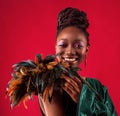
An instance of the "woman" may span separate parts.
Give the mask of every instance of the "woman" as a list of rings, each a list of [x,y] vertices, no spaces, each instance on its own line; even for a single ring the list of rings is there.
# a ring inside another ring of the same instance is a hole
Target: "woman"
[[[109,96],[106,88],[98,81],[94,79],[86,78],[82,78],[84,79],[92,86],[99,95],[95,94],[95,92],[90,89],[86,84],[82,83],[80,79],[76,78],[70,78],[66,76],[60,78],[65,80],[65,83],[61,85],[64,91],[62,96],[58,90],[54,95],[51,104],[48,100],[44,101],[39,95],[39,101],[43,115],[48,116],[98,116],[117,116],[117,114],[114,107],[112,102]],[[56,54],[60,54],[57,57],[58,61],[64,61],[75,67],[78,67],[81,62],[84,61],[87,55],[89,48],[90,45],[89,40],[89,34],[87,31],[89,24],[85,13],[75,8],[68,7],[60,12],[58,16],[57,36],[56,45]]]

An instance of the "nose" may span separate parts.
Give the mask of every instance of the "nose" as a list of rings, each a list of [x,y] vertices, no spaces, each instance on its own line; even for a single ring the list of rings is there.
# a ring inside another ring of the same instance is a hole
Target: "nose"
[[[73,45],[69,45],[66,49],[65,53],[68,55],[75,55],[75,49],[71,46]]]

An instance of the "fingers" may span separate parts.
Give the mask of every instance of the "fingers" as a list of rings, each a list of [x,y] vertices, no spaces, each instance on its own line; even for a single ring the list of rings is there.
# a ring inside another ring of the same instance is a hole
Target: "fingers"
[[[66,82],[64,83],[68,83],[72,86],[73,90],[74,89],[78,92],[79,92],[82,85],[81,81],[77,78],[75,77],[76,78],[72,78],[65,76],[60,77],[63,78],[64,78]],[[67,85],[70,89],[71,87],[69,86],[68,85],[68,84]]]
[[[82,86],[82,83],[80,79],[76,77],[74,78],[73,79],[81,89]]]
[[[75,91],[75,90],[70,84],[66,82],[64,86],[63,85],[63,90],[67,92],[65,93],[69,93],[68,94],[72,99],[75,103],[78,103],[80,90],[79,92]]]
[[[79,98],[79,96],[81,89],[82,85],[81,81],[77,78],[72,78],[65,76],[60,77],[63,78],[65,81],[64,86],[62,87],[70,96],[73,100],[73,101],[77,103]]]

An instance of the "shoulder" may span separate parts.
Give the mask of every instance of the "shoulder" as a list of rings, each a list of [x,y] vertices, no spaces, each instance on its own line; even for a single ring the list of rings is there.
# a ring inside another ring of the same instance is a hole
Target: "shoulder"
[[[101,97],[99,98],[104,99],[107,95],[108,97],[108,91],[106,87],[98,80],[94,78],[87,78],[85,79],[89,84],[84,83],[83,86],[83,90],[81,91],[86,91],[86,95],[88,93],[89,94],[90,92],[92,96],[94,94],[92,93],[96,93]],[[88,87],[88,85],[89,85],[89,86]],[[91,90],[91,88],[92,88],[92,89]]]
[[[103,86],[103,85],[98,79],[94,78],[85,78],[86,80],[87,81],[92,84],[98,85],[99,86]]]
[[[98,80],[94,78],[86,78],[86,80],[89,84],[90,83],[91,86],[99,92],[101,92],[107,89],[106,88],[99,80]]]

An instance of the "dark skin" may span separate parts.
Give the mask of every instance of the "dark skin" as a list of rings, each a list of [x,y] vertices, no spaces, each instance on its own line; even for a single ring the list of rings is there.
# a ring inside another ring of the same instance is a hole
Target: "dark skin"
[[[56,44],[56,54],[60,54],[57,56],[58,62],[63,61],[67,62],[74,67],[78,67],[81,62],[83,61],[87,54],[89,47],[87,44],[87,40],[85,34],[78,28],[72,26],[64,28],[59,34],[58,33]],[[64,116],[64,111],[63,107],[61,103],[62,99],[62,97],[58,92],[53,98],[51,103],[48,102],[50,101],[43,101],[41,97],[41,100],[43,104],[44,110],[42,107],[42,109],[46,115],[47,116],[56,116],[57,113],[57,116]],[[61,78],[65,80],[64,86],[61,87],[65,90],[75,103],[78,103],[79,97],[81,90],[82,84],[80,80],[81,79],[75,78],[70,78],[66,76],[62,76]]]

